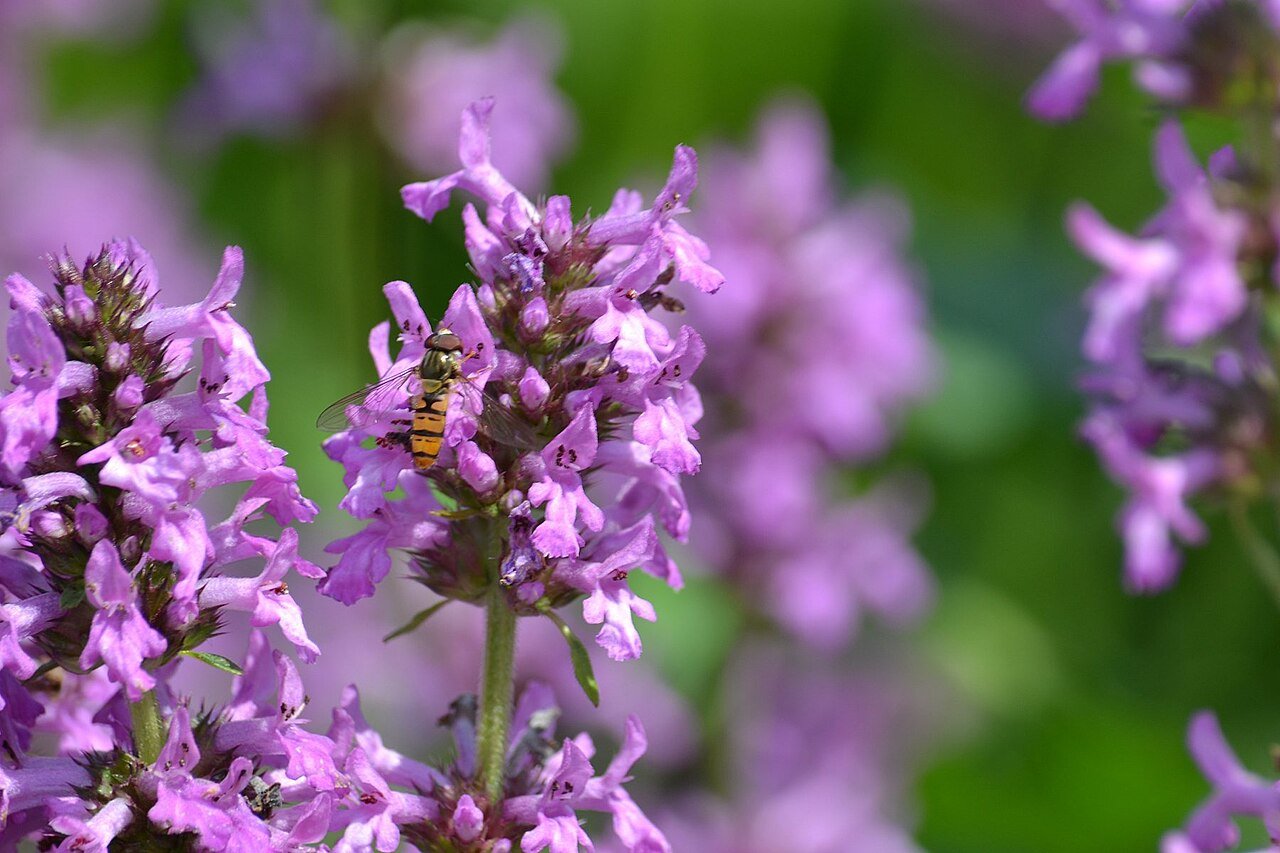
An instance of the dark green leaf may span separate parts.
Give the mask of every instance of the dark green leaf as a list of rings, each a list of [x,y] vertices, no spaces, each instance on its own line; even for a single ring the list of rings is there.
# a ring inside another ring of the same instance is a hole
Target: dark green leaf
[[[414,616],[404,625],[390,633],[383,638],[383,642],[388,642],[395,638],[413,631],[419,627],[429,618],[444,606],[449,603],[451,599],[444,599],[421,611]]]
[[[63,589],[60,596],[60,606],[65,610],[70,610],[78,606],[85,598],[85,590],[83,585],[77,583],[69,586]]]
[[[599,706],[599,689],[585,645],[574,633],[570,626],[557,614],[548,608],[542,611],[558,628],[568,644],[575,676],[584,693],[594,706]]]
[[[470,508],[452,510],[448,509],[435,510],[430,514],[449,520],[461,520],[485,514],[481,510]]]
[[[219,654],[189,650],[183,650],[180,654],[193,658],[222,671],[238,676],[243,675],[243,669],[235,662]]]

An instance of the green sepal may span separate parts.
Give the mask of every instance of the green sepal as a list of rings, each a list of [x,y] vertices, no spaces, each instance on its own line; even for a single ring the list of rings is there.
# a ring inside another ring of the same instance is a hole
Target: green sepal
[[[63,610],[71,610],[75,608],[85,600],[86,596],[85,588],[83,583],[72,583],[64,587],[61,592],[59,602]]]
[[[599,706],[599,688],[586,647],[569,626],[560,616],[548,607],[540,608],[542,613],[554,623],[568,644],[575,678],[587,697],[595,707]]]
[[[451,599],[443,599],[416,614],[404,625],[388,634],[383,638],[383,642],[388,642],[395,638],[413,631],[420,627],[423,623],[451,601]]]
[[[237,663],[226,657],[218,654],[191,650],[182,650],[180,654],[200,661],[214,668],[238,676],[244,675],[243,669]]]

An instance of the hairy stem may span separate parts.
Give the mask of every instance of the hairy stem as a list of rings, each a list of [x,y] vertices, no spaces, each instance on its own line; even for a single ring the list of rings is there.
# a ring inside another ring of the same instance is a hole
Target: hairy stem
[[[1249,519],[1245,505],[1237,504],[1232,507],[1231,518],[1237,535],[1244,547],[1257,574],[1267,587],[1278,607],[1280,607],[1280,555]]]
[[[512,711],[516,615],[507,604],[502,587],[496,582],[491,585],[486,612],[486,630],[478,740],[478,758],[482,784],[491,801],[495,803],[501,799],[503,793],[507,744]]]
[[[137,756],[143,763],[150,765],[155,763],[164,744],[166,733],[154,693],[148,690],[138,702],[131,702],[130,707],[134,744]]]

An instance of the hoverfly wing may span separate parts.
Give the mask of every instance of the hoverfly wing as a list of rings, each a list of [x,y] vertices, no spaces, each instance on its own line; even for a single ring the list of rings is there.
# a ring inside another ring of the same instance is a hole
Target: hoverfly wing
[[[542,450],[543,444],[533,427],[527,422],[519,418],[489,390],[480,387],[464,376],[463,381],[482,396],[483,408],[479,418],[480,424],[485,433],[498,442],[525,452]]]
[[[390,374],[378,381],[346,396],[329,405],[317,418],[316,426],[320,429],[334,432],[371,425],[387,418],[405,405],[407,395],[412,393],[410,382],[417,378],[417,367],[411,367]]]

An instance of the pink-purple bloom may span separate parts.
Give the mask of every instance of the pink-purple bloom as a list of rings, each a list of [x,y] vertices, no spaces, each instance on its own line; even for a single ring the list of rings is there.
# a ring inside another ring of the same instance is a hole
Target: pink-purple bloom
[[[459,849],[568,853],[594,848],[583,827],[581,813],[598,812],[610,816],[614,838],[624,850],[640,853],[671,853],[671,846],[624,789],[631,768],[648,748],[644,730],[635,717],[627,720],[621,747],[597,776],[594,742],[585,734],[557,741],[554,734],[558,713],[548,688],[535,682],[528,685],[517,700],[506,756],[504,798],[499,804],[474,796],[471,787],[475,770],[477,701],[473,695],[460,696],[438,722],[452,731],[454,758],[433,768],[417,763],[385,747],[368,729],[353,691],[335,712],[329,735],[339,754],[348,750],[343,766],[353,783],[348,793],[349,805],[340,822],[346,827],[335,850],[394,851],[404,841],[423,849]]]
[[[1105,269],[1086,297],[1091,317],[1082,348],[1092,367],[1082,383],[1092,403],[1081,433],[1093,445],[1109,475],[1131,493],[1118,519],[1126,551],[1126,583],[1134,591],[1160,591],[1174,582],[1181,564],[1179,544],[1201,544],[1207,531],[1190,504],[1197,495],[1246,482],[1253,464],[1250,460],[1265,439],[1270,418],[1263,391],[1274,371],[1262,342],[1262,304],[1249,294],[1271,271],[1261,262],[1266,250],[1246,237],[1270,229],[1265,208],[1223,205],[1220,199],[1240,196],[1249,178],[1229,148],[1215,154],[1208,172],[1199,167],[1176,121],[1162,125],[1156,139],[1156,168],[1169,195],[1168,203],[1134,238],[1115,230],[1090,208],[1080,204],[1070,211],[1067,225],[1078,244]]]

